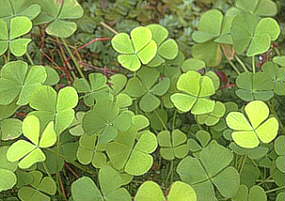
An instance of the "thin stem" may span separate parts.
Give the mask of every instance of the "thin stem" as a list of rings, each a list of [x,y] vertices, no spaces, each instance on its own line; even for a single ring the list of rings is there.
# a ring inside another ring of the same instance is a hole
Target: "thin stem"
[[[118,34],[118,32],[108,25],[106,23],[102,22],[100,24],[104,27],[110,31],[115,34]]]
[[[228,60],[228,61],[231,66],[236,72],[239,76],[240,72],[237,67],[232,61]]]
[[[177,114],[177,110],[175,110],[172,124],[172,130],[176,129],[175,128],[175,123]]]
[[[48,175],[48,176],[52,178],[51,174],[50,174],[46,164],[46,162],[41,163],[43,164],[43,167]]]
[[[241,65],[245,72],[249,72],[246,66],[242,60],[236,55],[235,57],[239,64]]]
[[[174,164],[173,160],[171,160],[170,165],[170,166],[166,179],[165,183],[167,183],[170,177],[173,173],[173,168]]]
[[[31,57],[27,51],[26,54],[25,54],[31,65],[34,65],[34,63]]]
[[[167,127],[161,118],[156,110],[154,111],[157,117],[166,131],[167,130],[169,129]]]
[[[74,63],[77,70],[82,78],[86,78],[85,77],[82,71],[81,70],[80,64],[78,63],[71,50],[64,39],[62,39],[62,41],[64,45],[64,46],[68,52],[73,62]]]
[[[268,193],[274,192],[280,190],[285,189],[285,186],[280,186],[282,187],[278,187],[267,191],[265,192]]]
[[[256,67],[255,60],[255,56],[253,56],[252,59],[252,70],[255,75],[256,69],[255,70]]]

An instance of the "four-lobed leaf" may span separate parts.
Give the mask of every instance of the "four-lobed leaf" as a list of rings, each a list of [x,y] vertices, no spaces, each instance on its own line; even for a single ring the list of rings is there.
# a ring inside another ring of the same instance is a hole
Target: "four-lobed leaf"
[[[157,46],[156,42],[152,38],[152,33],[150,29],[146,27],[140,27],[135,28],[131,31],[130,36],[125,33],[120,33],[113,37],[112,41],[112,45],[115,50],[120,54],[118,57],[118,61],[122,66],[131,71],[136,71],[141,68],[141,64],[147,64],[156,56],[157,50]]]
[[[258,146],[260,142],[265,143],[269,143],[274,140],[278,133],[279,124],[277,119],[274,117],[269,117],[270,112],[268,106],[264,102],[260,101],[252,101],[245,106],[245,110],[246,116],[242,113],[238,112],[232,112],[227,115],[226,120],[228,126],[233,130],[232,137],[235,143],[242,147],[247,148],[254,148]]]
[[[40,121],[37,117],[33,115],[29,115],[24,119],[23,124],[22,131],[23,129],[23,134],[29,141],[24,140],[20,139],[11,145],[8,150],[7,154],[7,158],[10,162],[14,162],[19,161],[18,166],[23,169],[27,169],[36,163],[45,161],[46,157],[42,149],[50,147],[55,144],[57,140],[57,136],[54,129],[54,122],[50,122],[41,132],[41,125]]]
[[[5,22],[4,20],[0,19],[0,56],[4,54],[8,49],[15,57],[23,56],[27,51],[28,44],[33,40],[26,38],[22,38],[20,37],[30,32],[32,28],[32,23],[31,21],[28,17],[22,16],[19,17],[15,17],[10,20],[9,23]]]
[[[183,112],[187,112],[191,110],[191,113],[197,115],[202,114],[209,113],[213,111],[215,106],[215,102],[208,97],[215,94],[215,90],[213,82],[208,76],[203,76],[199,73],[194,71],[189,71],[181,75],[178,80],[177,85],[178,90],[185,93],[175,93],[171,96],[171,100],[177,109]]]

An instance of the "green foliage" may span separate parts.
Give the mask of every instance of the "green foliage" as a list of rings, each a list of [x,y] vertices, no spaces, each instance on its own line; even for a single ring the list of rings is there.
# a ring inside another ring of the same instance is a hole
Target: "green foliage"
[[[30,115],[24,119],[23,124],[22,131],[23,129],[23,134],[30,142],[23,140],[18,140],[9,147],[7,154],[7,158],[10,162],[14,162],[19,161],[18,166],[23,169],[29,168],[34,164],[38,162],[42,162],[46,160],[46,156],[41,149],[50,147],[55,144],[57,140],[57,136],[54,129],[54,122],[50,122],[41,134],[40,120],[36,116]]]
[[[215,89],[211,78],[206,76],[202,76],[198,73],[193,71],[189,71],[181,75],[178,80],[177,85],[177,89],[185,93],[176,93],[171,96],[171,100],[175,106],[177,108],[183,112],[187,112],[191,110],[191,114],[197,114],[195,115],[208,113],[213,111],[215,106],[215,102],[208,97],[215,94]]]
[[[166,200],[166,199],[160,187],[157,183],[150,181],[145,181],[140,187],[134,199],[136,201],[161,201]],[[196,201],[197,199],[196,194],[192,187],[189,185],[185,183],[178,181],[172,184],[170,188],[169,193],[167,196],[167,200],[170,201]]]
[[[238,112],[231,112],[227,117],[227,123],[230,128],[234,130],[232,133],[232,138],[239,146],[247,148],[252,148],[256,147],[260,144],[260,140],[263,143],[270,143],[277,136],[278,132],[279,124],[276,118],[272,117],[268,118],[270,113],[268,106],[264,102],[260,101],[254,101],[247,104],[244,110],[245,110],[246,116],[242,113]],[[258,113],[258,116],[255,115]]]
[[[9,49],[10,52],[17,57],[22,56],[27,52],[27,50],[28,44],[33,40],[26,38],[19,38],[22,36],[26,34],[31,31],[32,27],[32,23],[30,19],[24,16],[20,17],[15,17],[11,19],[8,23],[1,19],[0,20],[0,56],[2,55]]]

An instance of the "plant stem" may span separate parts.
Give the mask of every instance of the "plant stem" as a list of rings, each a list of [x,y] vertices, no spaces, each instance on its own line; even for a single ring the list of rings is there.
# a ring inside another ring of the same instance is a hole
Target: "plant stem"
[[[242,60],[236,55],[235,57],[239,64],[241,65],[245,72],[249,72],[246,66]]]
[[[62,39],[62,41],[64,45],[64,46],[68,52],[78,72],[82,78],[86,79],[82,71],[81,70],[80,64],[78,63],[71,50],[68,45],[64,39]]]
[[[228,60],[228,61],[231,66],[236,72],[239,76],[240,72],[237,67],[232,61]]]
[[[34,65],[34,63],[31,57],[27,51],[26,54],[25,54],[31,65]]]
[[[253,56],[252,59],[252,69],[254,75],[256,73],[255,64],[255,56]]]
[[[175,110],[173,118],[172,126],[172,130],[176,129],[175,128],[175,123],[177,114],[177,110]]]
[[[267,191],[265,192],[268,193],[274,192],[280,190],[285,189],[285,186],[280,186],[282,187],[278,187]]]
[[[51,174],[50,174],[48,169],[46,165],[46,162],[41,163],[43,164],[43,168],[44,168],[48,176],[52,178]]]
[[[161,123],[165,130],[168,130],[167,126],[165,124],[156,110],[154,111],[157,117]]]
[[[171,160],[170,165],[170,166],[166,179],[165,183],[167,184],[170,177],[171,177],[172,181],[173,179],[173,168],[174,164],[173,160]],[[171,181],[170,183],[172,183]]]
[[[100,24],[104,27],[110,31],[115,34],[118,34],[118,32],[108,25],[106,23],[102,22]]]

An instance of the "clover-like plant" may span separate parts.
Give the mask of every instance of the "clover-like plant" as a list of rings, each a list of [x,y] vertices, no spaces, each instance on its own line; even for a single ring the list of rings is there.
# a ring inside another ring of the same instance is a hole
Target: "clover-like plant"
[[[200,151],[204,148],[209,144],[211,140],[211,136],[210,133],[204,130],[200,130],[195,133],[195,138],[189,138],[187,141],[187,146],[188,146],[190,151],[194,153]]]
[[[238,88],[236,91],[236,95],[243,100],[246,101],[260,100],[265,101],[270,100],[274,95],[273,89],[274,87],[274,83],[272,78],[270,77],[273,75],[268,75],[268,73],[262,72],[253,73],[251,72],[243,72],[237,77],[236,82]]]
[[[139,106],[143,112],[151,112],[158,108],[161,103],[159,97],[164,95],[166,93],[170,86],[170,82],[169,78],[165,78],[159,79],[159,72],[154,69],[148,68],[142,68],[141,70],[137,72],[137,76],[130,79],[129,80],[126,86],[126,88],[124,92],[131,96],[132,97],[137,98],[142,97],[139,101]]]
[[[113,37],[112,41],[112,45],[115,50],[120,54],[118,57],[118,61],[122,66],[131,71],[136,71],[140,68],[142,64],[146,65],[156,56],[157,50],[157,43],[153,40],[152,33],[150,29],[146,27],[137,27],[131,31],[130,36],[125,33],[120,33]]]
[[[266,76],[271,78],[271,80],[273,83],[273,89],[274,93],[280,96],[284,96],[285,94],[285,68],[283,67],[281,68],[277,65],[272,62],[268,62],[262,66],[264,73],[265,71]],[[285,61],[281,61],[284,62],[285,64]],[[268,79],[264,80],[267,81],[267,80]]]
[[[96,168],[100,168],[106,165],[107,161],[107,157],[106,157],[105,153],[102,152],[106,150],[105,149],[106,145],[100,144],[97,145],[97,141],[98,137],[95,135],[91,135],[84,134],[84,135],[80,137],[78,150],[77,151],[77,157],[78,161],[82,164],[87,165],[91,163]]]
[[[257,16],[247,13],[242,12],[234,18],[232,24],[231,33],[235,50],[240,54],[247,50],[247,56],[253,56],[264,53],[269,50],[272,41],[276,41],[280,34],[280,27],[278,23],[275,19],[271,18],[264,18],[260,20]]]
[[[72,183],[71,189],[72,197],[74,201],[117,201],[115,200],[131,201],[131,197],[129,193],[126,189],[121,186],[125,184],[125,182],[120,173],[112,168],[107,166],[100,169],[98,177],[100,186],[100,190],[91,178],[85,176],[80,178]]]
[[[240,178],[239,174],[235,168],[229,166],[233,159],[233,155],[231,151],[224,147],[220,145],[215,141],[212,141],[209,145],[204,148],[199,152],[195,153],[195,157],[188,156],[182,160],[180,162],[177,167],[177,171],[182,181],[187,183],[191,185],[194,189],[197,194],[198,201],[203,201],[205,200],[212,201],[216,200],[216,194],[215,196],[214,185],[222,196],[226,198],[230,198],[234,197],[238,190],[240,183]],[[222,158],[224,160],[219,160]]]
[[[41,121],[45,126],[49,122],[54,120],[55,132],[59,135],[66,129],[70,126],[73,121],[75,113],[73,108],[77,105],[78,101],[78,97],[77,93],[75,89],[71,87],[67,87],[63,88],[57,93],[52,87],[48,86],[42,86],[35,90],[30,99],[30,107],[37,110],[32,112],[31,114],[38,116]]]
[[[235,4],[237,8],[241,9],[242,10],[258,16],[275,16],[277,13],[277,7],[276,3],[271,0],[253,0],[249,1],[243,0],[236,0]]]
[[[275,140],[274,145],[274,149],[278,156],[275,161],[276,165],[276,166],[281,172],[285,173],[285,166],[284,162],[285,158],[285,149],[284,145],[285,141],[285,136],[280,136]]]
[[[99,138],[99,142],[103,144],[107,143],[115,139],[119,131],[125,131],[129,129],[132,123],[132,116],[131,112],[127,111],[121,111],[119,106],[116,103],[116,102],[108,98],[100,98],[96,103],[92,110],[86,113],[83,119],[83,123],[82,125],[85,132],[89,135],[97,135]]]
[[[82,78],[76,79],[74,82],[74,86],[78,93],[84,93],[83,100],[84,98],[84,103],[89,106],[93,106],[96,101],[96,97],[104,95],[103,93],[107,93],[108,91],[107,79],[103,74],[99,73],[93,73],[89,74],[89,83],[86,79]]]
[[[0,14],[0,18],[7,20],[12,18],[16,16],[25,16],[32,20],[33,19],[38,16],[41,11],[41,9],[40,5],[36,4],[29,0],[3,0],[1,3]]]
[[[179,181],[174,182],[171,186],[168,194],[166,199],[163,192],[158,184],[152,181],[145,181],[139,188],[135,196],[134,201],[165,201],[163,200],[172,201],[197,201],[197,197],[195,192],[193,188],[189,185],[183,182]]]
[[[158,47],[156,55],[148,65],[148,66],[155,67],[159,66],[167,60],[172,60],[177,56],[179,51],[177,43],[172,39],[167,39],[169,34],[168,30],[162,26],[158,24],[152,24],[147,26],[151,31],[153,40],[155,41]]]
[[[57,190],[57,187],[55,182],[52,177],[44,177],[42,172],[38,171],[34,171],[27,173],[32,176],[32,178],[31,182],[29,182],[24,186],[19,189],[18,193],[18,197],[19,197],[21,201],[36,201],[40,200],[45,201],[49,201],[51,200],[50,196],[55,195]]]
[[[189,150],[189,149],[186,143],[187,139],[187,138],[186,134],[181,131],[177,129],[176,129],[171,132],[167,131],[167,130],[160,132],[157,136],[158,141],[160,148],[160,154],[162,157],[163,158],[167,160],[173,160],[176,158],[182,159],[183,158],[188,154]]]
[[[22,38],[20,37],[30,32],[32,28],[32,23],[30,19],[24,16],[20,16],[22,17],[15,17],[11,19],[9,23],[5,22],[4,20],[0,19],[0,56],[2,55],[9,49],[10,52],[17,57],[22,56],[27,52],[27,50],[28,44],[33,40],[26,38]]]
[[[197,114],[196,119],[199,124],[206,124],[208,126],[212,126],[218,123],[219,121],[224,115],[226,111],[226,107],[225,106],[222,102],[218,101],[216,103],[213,111],[209,113],[205,114],[198,115]]]
[[[260,201],[267,201],[267,198],[266,193],[262,187],[256,185],[252,186],[249,190],[248,187],[245,185],[241,185],[237,193],[232,200],[233,201],[254,201],[258,199]]]
[[[0,92],[2,95],[0,98],[0,104],[7,105],[11,103],[16,99],[17,99],[16,105],[24,105],[28,103],[33,92],[35,90],[43,84],[47,77],[46,71],[45,71],[44,67],[40,66],[35,66],[29,67],[28,64],[22,61],[13,61],[6,64],[1,68],[0,75]]]
[[[23,140],[21,139],[12,144],[9,148],[7,154],[7,159],[12,162],[19,161],[18,166],[23,169],[29,168],[36,163],[45,161],[46,157],[44,153],[41,149],[47,148],[53,146],[57,140],[57,136],[54,129],[54,122],[50,122],[41,133],[41,127],[40,120],[35,116],[31,115],[24,118],[22,130],[23,130],[23,135],[30,141]]]
[[[6,157],[9,146],[1,146],[0,149],[0,179],[1,177],[0,184],[0,192],[8,190],[12,188],[17,182],[17,178],[14,172],[16,171],[17,167],[17,163],[15,162],[11,163],[13,162],[8,161],[7,156]]]
[[[35,19],[35,24],[43,24],[48,23],[46,30],[47,33],[53,36],[64,38],[70,37],[76,30],[78,25],[74,22],[69,20],[74,20],[82,17],[84,12],[80,4],[78,4],[77,0],[67,0],[61,1],[51,0],[53,1],[47,0],[34,0],[34,2],[40,5],[42,9],[42,11],[39,17]]]
[[[152,132],[148,131],[143,131],[137,139],[135,134],[137,129],[135,129],[136,125],[144,122],[143,118],[139,116],[138,117],[134,116],[134,120],[135,126],[127,132],[120,133],[116,139],[112,142],[107,145],[106,150],[107,154],[110,159],[111,165],[118,170],[122,170],[131,175],[137,176],[145,174],[151,167],[153,163],[153,158],[150,154],[156,150],[157,146],[157,141],[156,137]]]
[[[185,93],[175,93],[171,96],[171,100],[177,109],[183,112],[187,112],[191,110],[191,113],[197,115],[202,114],[209,113],[213,111],[215,106],[215,102],[208,97],[215,94],[215,90],[212,79],[207,76],[203,76],[199,73],[194,71],[189,71],[181,75],[178,80],[177,85],[178,90]]]
[[[260,142],[265,143],[269,143],[274,140],[278,133],[279,124],[277,118],[273,117],[268,118],[270,112],[268,106],[264,102],[260,101],[252,101],[245,106],[245,110],[246,116],[242,113],[238,112],[232,112],[228,114],[226,118],[227,124],[233,131],[232,133],[232,137],[235,143],[242,147],[247,148],[253,148],[259,146]]]

